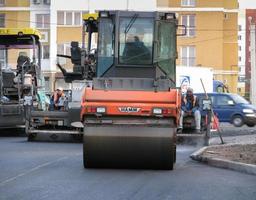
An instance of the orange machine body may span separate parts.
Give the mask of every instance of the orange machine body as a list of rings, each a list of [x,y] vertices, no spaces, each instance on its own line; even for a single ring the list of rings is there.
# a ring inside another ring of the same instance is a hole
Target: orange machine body
[[[156,116],[161,117],[168,117],[175,118],[177,123],[179,116],[179,114],[181,99],[179,90],[173,89],[166,91],[127,91],[105,90],[95,90],[91,88],[85,88],[82,99],[81,106],[81,121],[83,121],[85,116],[90,115],[96,114],[97,108],[105,108],[105,112],[101,115],[112,116],[145,116],[152,117]],[[156,109],[161,109],[162,113],[154,113],[153,110]]]

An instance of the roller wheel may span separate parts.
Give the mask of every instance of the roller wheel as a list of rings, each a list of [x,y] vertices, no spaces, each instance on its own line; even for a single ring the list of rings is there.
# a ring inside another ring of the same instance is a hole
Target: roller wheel
[[[173,163],[176,163],[176,145],[174,145],[174,149],[173,158]]]
[[[84,141],[83,143],[83,162],[84,168],[89,168],[89,167],[86,161],[85,147]]]
[[[137,127],[130,127],[126,130],[132,132],[125,133],[123,127],[104,127],[86,127],[85,129],[83,141],[83,162],[84,168],[117,168],[148,169],[155,169],[172,170],[176,159],[176,148],[173,136],[170,132],[173,129],[144,127],[140,129]],[[140,135],[138,138],[138,132]],[[151,134],[148,132],[152,131]]]

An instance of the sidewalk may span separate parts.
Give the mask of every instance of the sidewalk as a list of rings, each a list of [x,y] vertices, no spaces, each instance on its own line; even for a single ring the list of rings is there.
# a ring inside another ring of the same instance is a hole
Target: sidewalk
[[[223,139],[225,144],[254,144],[252,143],[256,144],[256,134],[251,134],[249,135],[232,136],[224,136]],[[214,145],[218,145],[221,144],[220,138],[217,136],[215,137],[210,139],[210,146]]]
[[[256,175],[256,134],[248,134],[250,135],[231,136],[227,136],[223,137],[224,143],[226,144],[221,144],[220,137],[215,137],[210,139],[210,146],[204,147],[193,153],[190,157],[194,160],[205,163],[212,166],[229,169],[250,174]]]

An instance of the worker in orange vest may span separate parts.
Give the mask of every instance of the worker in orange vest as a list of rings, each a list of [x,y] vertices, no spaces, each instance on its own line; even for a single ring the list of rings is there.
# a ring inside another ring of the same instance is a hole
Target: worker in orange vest
[[[183,118],[186,116],[194,116],[196,124],[196,132],[199,133],[200,133],[201,125],[201,114],[199,108],[199,102],[197,97],[193,94],[193,90],[192,88],[188,88],[186,93],[187,94],[182,97],[181,106],[181,111],[180,118],[179,122],[178,131],[182,131],[183,127]]]

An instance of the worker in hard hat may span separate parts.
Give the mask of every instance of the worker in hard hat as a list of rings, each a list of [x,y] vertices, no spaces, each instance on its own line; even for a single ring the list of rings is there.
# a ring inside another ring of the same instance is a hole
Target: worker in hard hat
[[[52,96],[51,99],[51,103],[50,110],[62,110],[64,108],[65,94],[63,90],[63,88],[59,87],[59,89],[58,87]]]

